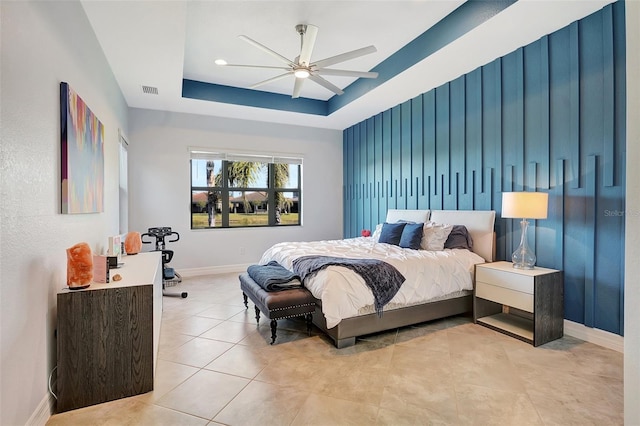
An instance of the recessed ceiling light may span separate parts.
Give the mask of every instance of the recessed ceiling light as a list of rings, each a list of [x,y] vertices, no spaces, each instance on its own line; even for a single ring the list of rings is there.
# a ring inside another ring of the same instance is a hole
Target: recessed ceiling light
[[[218,65],[222,66],[227,65],[227,61],[223,59],[216,59],[215,62],[216,65]]]

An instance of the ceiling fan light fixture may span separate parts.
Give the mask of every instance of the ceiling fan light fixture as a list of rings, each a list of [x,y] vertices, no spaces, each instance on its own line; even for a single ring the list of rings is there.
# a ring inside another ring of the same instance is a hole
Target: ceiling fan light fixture
[[[310,73],[307,69],[303,68],[299,68],[294,71],[294,73],[295,77],[304,79],[309,77]]]
[[[239,38],[271,56],[283,64],[279,67],[258,65],[225,64],[232,67],[258,68],[283,70],[287,72],[250,86],[251,89],[278,81],[294,74],[295,80],[292,98],[299,98],[304,81],[308,78],[313,82],[331,91],[337,95],[341,95],[345,92],[324,78],[323,74],[328,75],[357,78],[378,78],[378,72],[366,72],[332,69],[325,67],[360,57],[364,55],[376,52],[376,48],[372,45],[316,61],[312,61],[312,54],[318,30],[316,26],[309,24],[298,24],[296,29],[301,39],[300,53],[292,60],[245,35],[240,35]]]

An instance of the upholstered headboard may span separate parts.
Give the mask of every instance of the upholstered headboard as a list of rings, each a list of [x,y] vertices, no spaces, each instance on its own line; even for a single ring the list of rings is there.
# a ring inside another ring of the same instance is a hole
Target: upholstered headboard
[[[464,225],[470,233],[473,240],[473,251],[489,262],[493,261],[495,257],[495,235],[494,231],[495,217],[495,211],[467,210],[411,210],[389,209],[387,213],[386,222],[391,223],[397,222],[401,220],[419,223],[430,220],[437,223],[456,225]]]
[[[437,223],[457,225],[464,225],[470,233],[473,240],[473,251],[489,262],[493,261],[495,256],[495,236],[494,231],[495,215],[495,211],[461,210],[431,210],[430,220]]]
[[[401,220],[406,221],[418,223],[426,223],[429,219],[430,210],[410,210],[390,209],[387,211],[386,222],[389,223],[395,223]]]

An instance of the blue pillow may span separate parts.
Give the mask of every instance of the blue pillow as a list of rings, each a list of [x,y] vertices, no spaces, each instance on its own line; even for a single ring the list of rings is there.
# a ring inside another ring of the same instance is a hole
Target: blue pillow
[[[384,223],[382,229],[378,242],[391,244],[398,245],[400,241],[404,227],[408,224],[405,223]]]
[[[400,247],[412,249],[416,250],[420,249],[423,233],[424,223],[414,223],[412,224],[406,224],[402,232],[401,238],[399,244]]]

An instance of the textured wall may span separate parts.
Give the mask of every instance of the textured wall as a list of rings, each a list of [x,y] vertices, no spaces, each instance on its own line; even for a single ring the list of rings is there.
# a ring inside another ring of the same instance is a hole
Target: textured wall
[[[549,219],[538,220],[528,239],[535,248],[539,265],[565,271],[565,317],[573,321],[619,334],[623,331],[622,308],[624,253],[625,130],[625,57],[624,2],[617,2],[583,19],[454,80],[344,130],[344,233],[348,238],[383,221],[388,208],[485,209],[501,210],[501,191],[525,190],[549,192]],[[497,253],[499,259],[509,259],[519,240],[519,222],[497,218],[496,230],[498,238]]]
[[[342,229],[341,166],[342,145],[340,131],[234,119],[138,109],[132,109],[130,114],[129,179],[129,229],[143,232],[153,226],[170,226],[180,234],[180,240],[168,246],[176,252],[171,265],[179,270],[238,265],[258,262],[263,252],[276,242],[340,238]],[[254,152],[299,156],[303,157],[302,190],[303,226],[196,230],[190,230],[190,177],[189,146],[231,152]],[[151,249],[146,244],[144,250]]]
[[[0,242],[0,352],[0,425],[25,425],[29,419],[41,421],[49,416],[48,377],[56,363],[54,331],[56,324],[56,292],[66,286],[66,248],[84,240],[97,252],[102,252],[108,236],[118,233],[118,129],[127,130],[127,108],[125,101],[79,2],[4,2],[0,3],[1,55],[1,134],[0,157],[1,161]],[[68,82],[105,126],[104,154],[105,158],[105,213],[60,215],[60,81]]]

